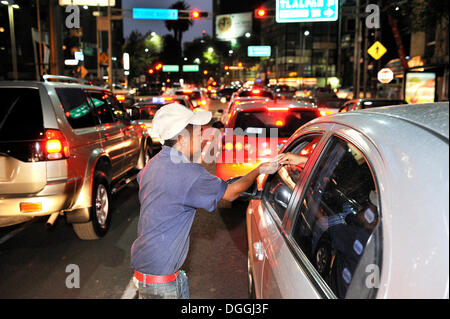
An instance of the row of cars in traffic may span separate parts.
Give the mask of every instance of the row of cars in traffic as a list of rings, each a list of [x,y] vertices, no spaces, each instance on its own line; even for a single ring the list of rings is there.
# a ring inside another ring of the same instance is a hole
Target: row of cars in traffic
[[[234,90],[213,126],[221,130],[214,153],[217,176],[230,182],[280,153],[292,153],[304,159],[300,165],[284,165],[273,175],[260,175],[256,183],[240,198],[249,202],[246,212],[248,249],[249,296],[260,298],[413,298],[448,297],[449,153],[449,102],[417,105],[378,106],[399,104],[403,101],[363,100],[347,100],[337,108],[297,98],[276,98],[272,89],[255,86]],[[4,97],[0,111],[0,226],[10,225],[39,216],[49,215],[50,225],[58,215],[64,215],[80,239],[97,239],[105,235],[111,224],[111,195],[130,182],[160,148],[158,137],[152,134],[151,121],[156,111],[165,104],[177,102],[193,110],[208,108],[210,103],[201,90],[182,88],[153,96],[147,96],[126,109],[108,90],[60,77],[47,77],[44,82],[0,82],[0,90]]]

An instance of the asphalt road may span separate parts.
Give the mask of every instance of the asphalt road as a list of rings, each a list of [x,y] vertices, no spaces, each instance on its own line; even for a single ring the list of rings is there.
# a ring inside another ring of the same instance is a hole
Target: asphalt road
[[[77,238],[70,225],[61,217],[57,220],[53,229],[48,231],[45,227],[46,218],[38,218],[29,223],[0,229],[0,298],[122,298],[129,285],[132,273],[130,266],[130,248],[136,236],[139,213],[138,188],[132,182],[112,198],[112,227],[105,237],[97,241],[82,241]],[[245,219],[245,204],[238,203],[231,209],[217,209],[214,213],[198,210],[191,232],[190,251],[183,267],[189,277],[191,298],[247,298],[247,249]],[[65,282],[70,282],[74,272],[73,267],[79,268],[80,282],[79,287],[68,288]],[[214,103],[209,108],[213,111],[222,105]],[[214,167],[209,165],[208,170],[214,174]]]

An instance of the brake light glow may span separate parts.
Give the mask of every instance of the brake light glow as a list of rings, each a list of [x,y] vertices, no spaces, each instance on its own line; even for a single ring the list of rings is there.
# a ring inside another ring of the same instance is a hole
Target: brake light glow
[[[164,97],[164,100],[167,101],[171,101],[174,99],[171,97]]]
[[[275,123],[276,126],[283,126],[284,124],[284,122],[280,120],[277,120]]]
[[[190,90],[183,90],[183,93],[191,93],[194,91]]]
[[[57,153],[61,152],[62,148],[62,146],[61,141],[57,140],[47,140],[46,143],[46,149],[47,153]]]
[[[289,107],[268,107],[267,110],[270,111],[289,111]]]
[[[201,99],[200,104],[205,105],[206,105],[206,100],[202,100]]]
[[[231,151],[233,150],[233,144],[229,142],[227,143],[226,143],[224,147],[226,149],[224,150]]]
[[[257,89],[255,89],[251,91],[252,94],[257,95],[261,94],[261,90]]]
[[[116,95],[116,97],[117,101],[121,102],[125,101],[126,97],[123,95]]]
[[[45,135],[46,135],[45,146],[45,151],[47,160],[54,160],[68,158],[69,156],[69,149],[65,138],[62,133],[58,130],[46,130]]]
[[[333,114],[333,112],[329,111],[320,111],[320,115],[323,116],[325,116]]]

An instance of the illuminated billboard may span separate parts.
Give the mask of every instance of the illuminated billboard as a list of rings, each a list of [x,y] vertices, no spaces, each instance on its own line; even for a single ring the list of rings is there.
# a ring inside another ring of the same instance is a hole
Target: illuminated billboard
[[[67,6],[71,5],[82,6],[86,5],[87,6],[109,6],[114,7],[115,5],[115,0],[59,0],[59,5],[62,6]]]
[[[405,79],[405,100],[409,103],[426,103],[435,102],[436,86],[436,74],[431,72],[407,72]]]
[[[215,27],[216,25],[216,38],[222,40],[231,40],[245,35],[245,33],[252,31],[252,24],[253,12],[249,12],[245,13],[241,13],[221,15],[216,16]]]

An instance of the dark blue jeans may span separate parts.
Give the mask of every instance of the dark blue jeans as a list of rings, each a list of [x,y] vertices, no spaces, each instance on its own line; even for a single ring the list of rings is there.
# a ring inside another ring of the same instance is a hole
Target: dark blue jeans
[[[189,299],[189,288],[188,279],[183,270],[178,275],[176,280],[171,282],[158,284],[154,284],[139,282],[138,283],[139,299]]]

